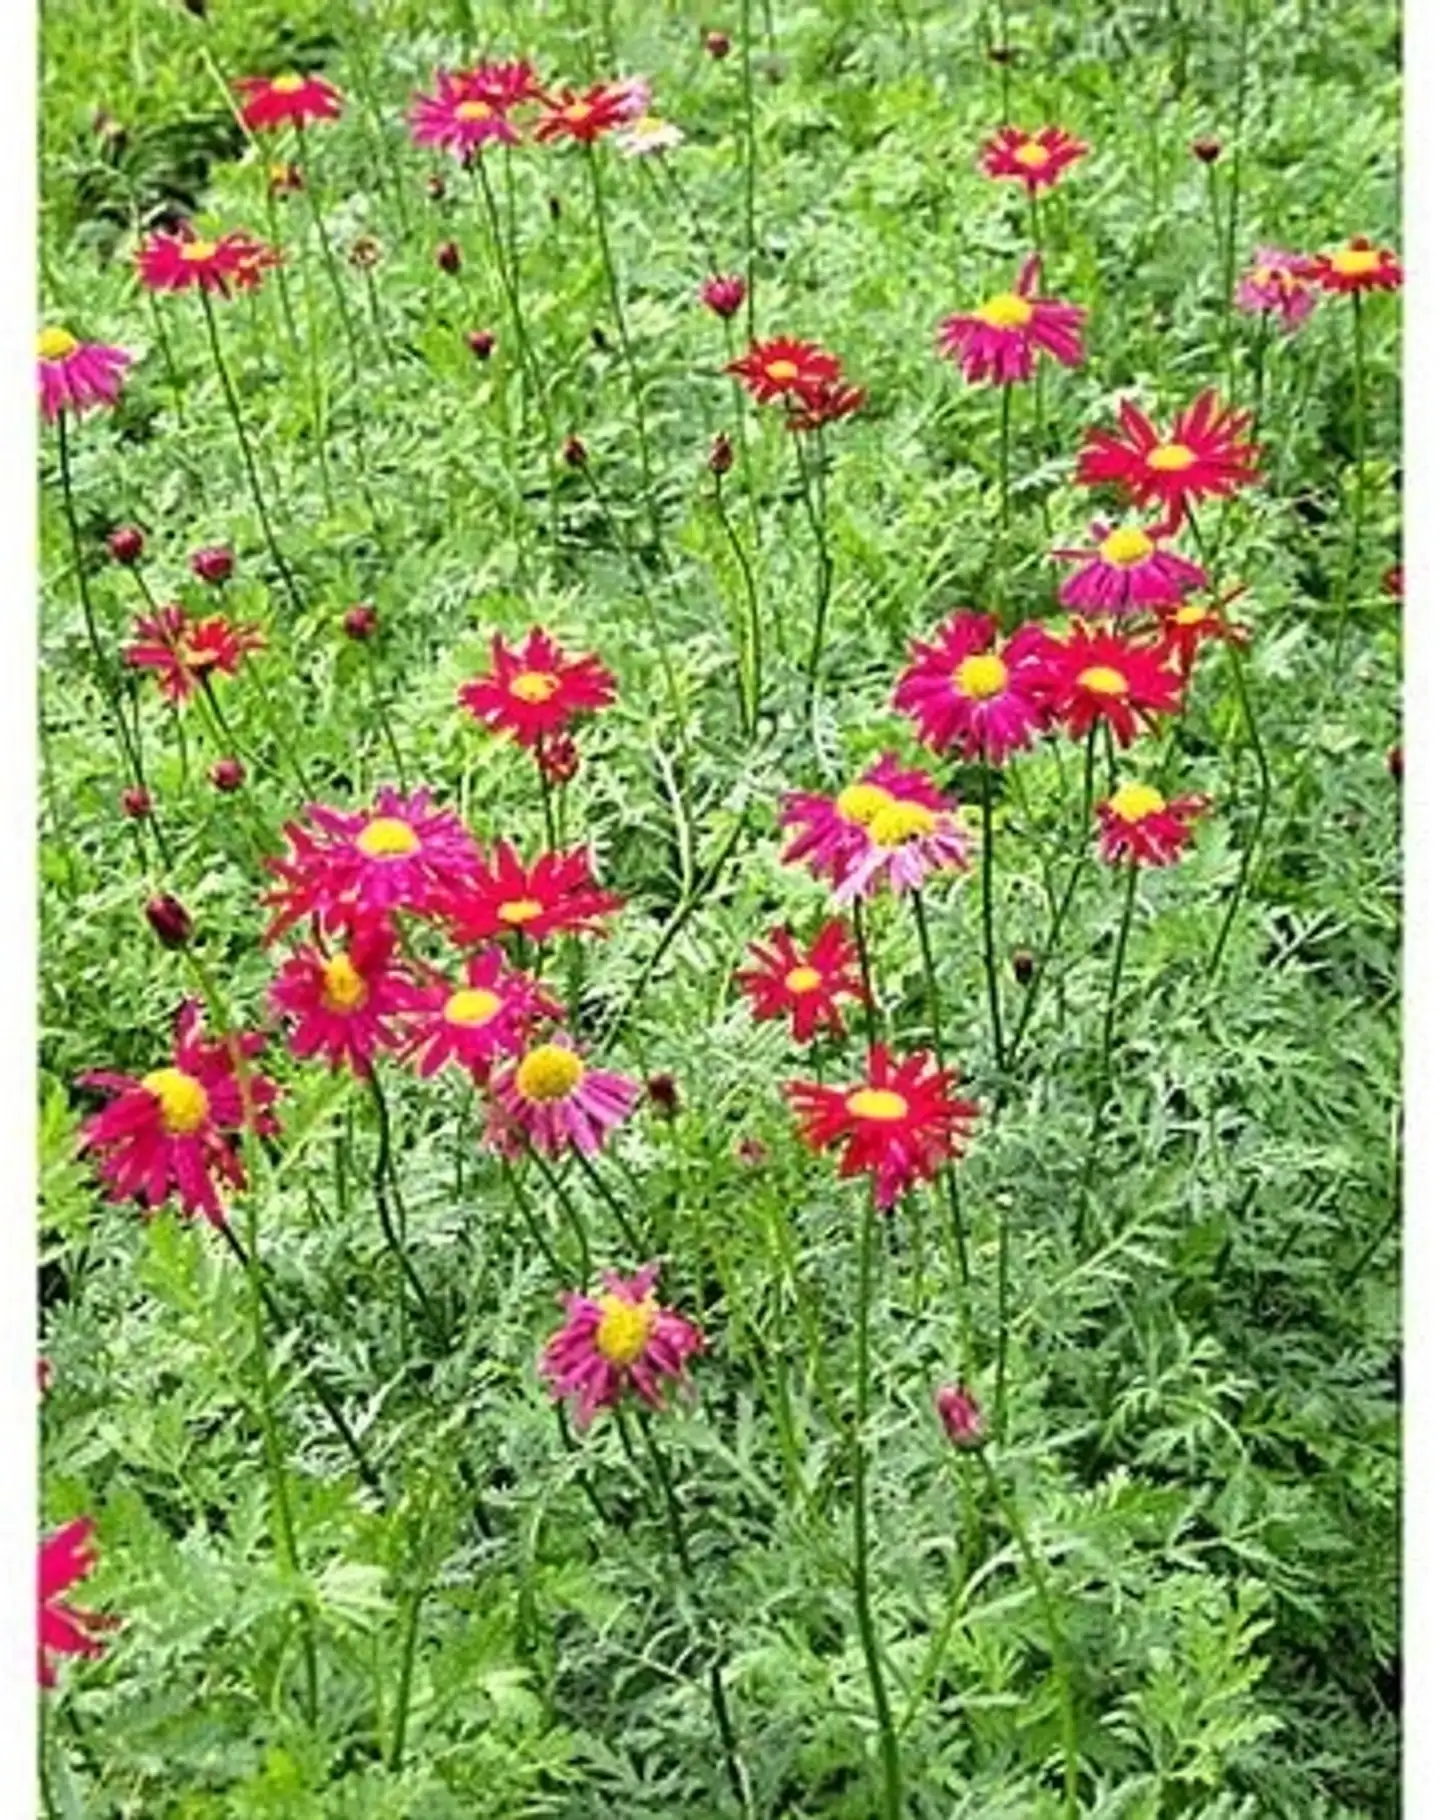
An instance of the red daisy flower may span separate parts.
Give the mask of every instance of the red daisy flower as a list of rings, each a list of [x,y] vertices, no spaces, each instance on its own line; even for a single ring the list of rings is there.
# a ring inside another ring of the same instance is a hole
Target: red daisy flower
[[[55,1668],[50,1656],[76,1655],[93,1658],[103,1653],[103,1647],[93,1632],[114,1627],[115,1619],[73,1607],[60,1596],[92,1572],[98,1559],[93,1541],[94,1520],[80,1516],[40,1541],[37,1563],[37,1612],[38,1678],[41,1685],[48,1688],[56,1684]]]
[[[1202,644],[1209,640],[1229,641],[1243,647],[1249,640],[1244,628],[1233,624],[1223,610],[1243,592],[1243,588],[1237,588],[1215,605],[1197,602],[1162,609],[1158,614],[1159,652],[1165,662],[1178,670],[1183,683],[1188,683]]]
[[[783,926],[770,930],[768,948],[758,940],[748,946],[755,965],[736,971],[736,981],[751,1002],[752,1016],[761,1021],[789,1016],[795,1042],[809,1042],[822,1026],[838,1037],[844,1034],[844,1020],[838,1004],[842,997],[864,1002],[864,986],[856,967],[856,953],[843,922],[832,919],[823,924],[807,949],[799,949],[792,934]]]
[[[476,872],[480,857],[472,837],[454,813],[433,807],[428,788],[403,796],[388,786],[381,788],[371,809],[353,813],[314,803],[307,808],[310,826],[290,821],[283,829],[290,852],[265,864],[282,882],[262,899],[280,911],[264,937],[268,942],[306,915],[317,914],[326,928],[336,929],[358,912],[379,914],[402,910],[421,915],[433,912]]]
[[[497,632],[492,641],[492,672],[463,685],[457,694],[460,704],[490,730],[510,733],[522,746],[536,747],[546,735],[565,730],[576,716],[605,707],[615,699],[615,678],[593,653],[571,659],[540,627],[534,627],[517,650],[509,649]]]
[[[234,86],[244,98],[241,113],[245,125],[255,132],[292,124],[303,127],[307,122],[339,118],[342,106],[339,90],[319,76],[284,73],[274,77],[246,77],[238,79]]]
[[[446,898],[443,909],[453,941],[462,948],[518,933],[538,942],[554,934],[604,934],[600,920],[623,907],[623,899],[598,887],[586,848],[542,853],[532,866],[526,867],[515,849],[503,838],[496,841],[492,856],[482,857],[462,886]]]
[[[1150,785],[1129,781],[1096,806],[1101,856],[1109,863],[1162,866],[1174,864],[1190,839],[1193,823],[1209,805],[1204,796],[1186,796],[1168,800]]]
[[[1120,405],[1121,435],[1092,428],[1086,432],[1076,476],[1079,485],[1117,485],[1136,508],[1155,502],[1166,507],[1166,530],[1173,530],[1183,518],[1186,504],[1209,497],[1223,498],[1259,478],[1255,464],[1258,448],[1242,439],[1252,420],[1248,412],[1220,407],[1215,390],[1208,389],[1178,415],[1168,439],[1128,400]]]
[[[807,385],[786,396],[786,427],[793,432],[806,433],[819,430],[829,423],[841,420],[861,410],[867,401],[868,394],[865,388],[852,386],[836,381]]]
[[[148,615],[137,615],[133,623],[134,641],[123,649],[126,663],[155,671],[160,691],[168,699],[178,703],[187,700],[201,682],[215,673],[236,674],[246,654],[265,648],[265,639],[256,626],[234,624],[220,614],[193,620],[181,604],[171,603]]]
[[[928,1051],[894,1059],[883,1043],[869,1049],[866,1078],[858,1087],[836,1088],[804,1081],[789,1082],[784,1090],[800,1121],[803,1141],[815,1152],[844,1146],[838,1171],[843,1178],[866,1172],[873,1177],[876,1205],[884,1211],[918,1182],[932,1179],[947,1159],[961,1154],[970,1128],[980,1111],[976,1104],[950,1096],[957,1076],[938,1065]]]
[[[841,360],[817,343],[782,337],[753,344],[745,354],[729,364],[725,370],[740,379],[758,402],[763,403],[782,397],[796,397],[803,410],[807,394],[839,382],[841,375]]]
[[[466,965],[464,986],[458,988],[438,977],[426,984],[416,1002],[420,1013],[408,1049],[418,1056],[417,1073],[426,1079],[450,1061],[458,1062],[483,1084],[498,1056],[523,1050],[530,1026],[541,1018],[559,1022],[565,1011],[529,974],[511,969],[499,949],[490,948],[472,957]]]
[[[1025,260],[1014,289],[988,298],[972,311],[948,316],[940,324],[937,337],[940,353],[951,356],[970,384],[988,381],[1000,385],[1029,381],[1034,375],[1037,350],[1047,353],[1065,367],[1077,367],[1085,357],[1080,334],[1087,312],[1080,306],[1035,296],[1040,260],[1033,254]]]
[[[1356,293],[1379,289],[1393,290],[1400,287],[1403,277],[1401,266],[1393,250],[1376,246],[1364,237],[1355,237],[1336,252],[1317,255],[1305,266],[1303,275],[1317,283],[1324,290],[1335,293]]]
[[[238,1191],[246,1180],[235,1135],[247,1124],[260,1136],[278,1129],[270,1109],[279,1092],[274,1082],[247,1064],[264,1045],[264,1037],[254,1033],[218,1039],[203,1036],[198,1004],[188,1000],[177,1015],[173,1061],[138,1079],[102,1070],[81,1076],[81,1085],[103,1087],[118,1097],[81,1127],[79,1148],[97,1153],[98,1171],[113,1202],[137,1198],[152,1209],[177,1196],[184,1213],[201,1213],[217,1226],[224,1222],[216,1179]]]
[[[486,64],[461,72],[461,76],[473,95],[503,109],[510,109],[530,101],[544,99],[544,93],[534,66],[526,58]]]
[[[582,143],[592,143],[633,116],[634,97],[627,84],[599,83],[588,88],[582,93],[563,86],[556,96],[546,98],[546,109],[537,126],[535,136],[541,142],[566,138]]]
[[[496,100],[493,90],[482,92],[470,72],[436,71],[435,93],[416,92],[408,116],[412,140],[418,145],[447,149],[463,160],[487,143],[520,144],[520,135],[508,117],[506,105]]]
[[[900,678],[893,697],[893,705],[913,718],[921,740],[939,752],[957,749],[962,757],[999,765],[1010,753],[1025,749],[1048,724],[1048,638],[1024,627],[996,651],[997,621],[990,615],[960,611],[938,629],[934,644],[914,639],[910,649],[911,662]]]
[[[1057,126],[1046,126],[1034,134],[1012,126],[1004,126],[983,146],[980,167],[985,175],[998,179],[1021,180],[1032,195],[1057,183],[1067,168],[1086,154],[1090,146]]]
[[[159,291],[181,291],[194,288],[229,296],[231,288],[246,289],[257,287],[265,270],[279,263],[280,253],[242,231],[228,233],[213,239],[201,238],[187,225],[179,235],[157,231],[146,238],[137,255],[138,276],[146,288]]]
[[[1055,550],[1055,557],[1080,566],[1060,584],[1059,601],[1063,607],[1107,615],[1178,606],[1188,593],[1206,586],[1205,570],[1190,561],[1160,547],[1164,534],[1163,528],[1126,525],[1111,528],[1102,520],[1091,525],[1093,544],[1091,548]]]
[[[1156,714],[1178,712],[1182,704],[1182,683],[1165,665],[1161,649],[1103,629],[1093,631],[1077,620],[1066,638],[1051,641],[1053,661],[1050,673],[1051,707],[1073,738],[1081,738],[1101,719],[1109,723],[1121,747],[1129,747],[1138,732],[1141,719]]]
[[[423,1006],[423,996],[405,967],[395,959],[398,938],[384,918],[358,920],[332,954],[308,944],[286,960],[270,989],[270,1001],[277,1012],[297,1019],[288,1041],[292,1052],[303,1060],[321,1052],[332,1072],[347,1064],[359,1078],[369,1074],[377,1051],[398,1048],[401,1038],[395,1020]]]

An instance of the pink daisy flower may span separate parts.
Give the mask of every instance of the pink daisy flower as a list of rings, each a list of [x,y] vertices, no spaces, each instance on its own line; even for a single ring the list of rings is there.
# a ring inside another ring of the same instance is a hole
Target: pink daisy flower
[[[1255,250],[1252,266],[1241,275],[1235,294],[1236,305],[1248,314],[1276,314],[1284,331],[1293,332],[1303,325],[1315,308],[1316,297],[1307,279],[1310,262],[1304,256],[1269,247],[1260,247]]]
[[[1002,385],[1028,381],[1034,376],[1036,351],[1046,352],[1063,365],[1076,368],[1085,357],[1080,335],[1087,311],[1077,305],[1035,296],[1040,261],[1033,253],[1024,262],[1014,289],[991,297],[970,312],[952,315],[941,321],[937,339],[940,352],[953,358],[969,383],[991,382]]]
[[[418,1013],[408,1048],[417,1057],[417,1073],[425,1079],[450,1062],[458,1063],[483,1084],[497,1058],[523,1050],[530,1026],[540,1019],[560,1021],[564,1010],[529,974],[510,968],[499,949],[490,948],[470,959],[465,969],[465,984],[458,989],[439,977],[428,983],[417,998]]]
[[[617,1074],[591,1068],[561,1033],[530,1049],[503,1070],[492,1083],[493,1105],[485,1137],[501,1155],[520,1155],[528,1144],[551,1155],[573,1148],[587,1155],[599,1151],[607,1131],[629,1116],[642,1092],[637,1082]]]
[[[1025,749],[1048,724],[1048,671],[1046,642],[1033,627],[1023,628],[996,649],[997,623],[991,615],[960,611],[938,629],[934,642],[911,641],[911,665],[900,676],[892,704],[913,719],[920,739],[940,753],[957,748],[961,757],[997,765],[1013,752]]]
[[[887,884],[896,895],[918,888],[933,870],[966,868],[969,863],[969,841],[954,818],[953,809],[924,772],[904,770],[888,753],[834,798],[803,791],[785,795],[780,824],[800,830],[781,858],[786,863],[804,861],[815,876],[830,880],[837,906],[863,895],[874,895]]]
[[[523,746],[534,749],[544,737],[567,730],[577,717],[608,706],[615,698],[615,678],[592,652],[572,658],[538,625],[512,650],[498,632],[492,638],[492,670],[461,686],[457,694],[460,705],[491,731],[507,733]]]
[[[507,104],[499,99],[497,86],[483,87],[470,72],[436,71],[435,93],[416,92],[408,116],[412,140],[418,145],[447,150],[463,160],[488,143],[520,144],[520,135],[507,116]]]
[[[703,1337],[694,1325],[674,1311],[661,1306],[653,1293],[661,1266],[653,1261],[629,1279],[609,1271],[602,1277],[603,1289],[594,1296],[569,1292],[559,1298],[567,1320],[546,1346],[538,1367],[557,1401],[570,1401],[577,1430],[585,1430],[599,1409],[616,1406],[626,1391],[631,1389],[652,1409],[663,1409],[662,1387],[666,1380],[684,1386],[688,1358],[704,1349]]]
[[[302,1060],[321,1053],[332,1072],[347,1064],[358,1077],[369,1075],[377,1051],[397,1048],[401,1040],[395,1021],[422,1004],[422,996],[403,964],[395,961],[397,938],[388,923],[379,918],[359,921],[332,954],[308,944],[286,960],[270,990],[270,1002],[277,1012],[297,1020],[288,1041],[292,1052]]]
[[[1091,524],[1093,547],[1086,549],[1059,549],[1053,553],[1060,559],[1080,566],[1060,584],[1059,604],[1086,612],[1111,615],[1140,610],[1155,610],[1181,604],[1187,595],[1208,585],[1203,568],[1160,547],[1165,531],[1160,527],[1143,528],[1127,525],[1111,528],[1102,520]]]
[[[125,371],[133,362],[133,355],[112,345],[82,342],[62,327],[45,327],[37,336],[38,381],[41,411],[47,422],[52,422],[66,409],[78,416],[93,408],[117,404]]]
[[[60,1596],[92,1572],[98,1560],[93,1540],[95,1523],[89,1516],[76,1518],[40,1541],[37,1562],[37,1617],[38,1677],[41,1687],[53,1687],[57,1680],[51,1656],[77,1655],[92,1658],[99,1656],[104,1648],[93,1632],[113,1628],[115,1619],[74,1607]]]
[[[1208,806],[1208,799],[1197,794],[1168,800],[1157,790],[1146,784],[1128,781],[1096,806],[1101,856],[1110,864],[1164,866],[1173,865],[1189,842],[1193,824]]]
[[[155,291],[181,291],[193,288],[228,296],[232,288],[248,290],[259,285],[265,270],[279,263],[280,253],[240,230],[209,239],[197,236],[187,224],[178,235],[158,231],[148,236],[137,253],[137,269],[142,286]]]
[[[79,1149],[96,1154],[98,1172],[113,1202],[136,1198],[153,1209],[175,1196],[186,1214],[201,1214],[218,1227],[224,1220],[216,1181],[238,1191],[246,1184],[236,1136],[248,1122],[255,1134],[270,1135],[278,1129],[270,1109],[279,1093],[274,1081],[246,1065],[243,1090],[238,1062],[248,1063],[264,1046],[264,1037],[252,1032],[220,1040],[203,1036],[198,1004],[187,1000],[177,1015],[173,1061],[139,1078],[99,1070],[81,1076],[81,1085],[105,1088],[117,1097],[81,1126]]]

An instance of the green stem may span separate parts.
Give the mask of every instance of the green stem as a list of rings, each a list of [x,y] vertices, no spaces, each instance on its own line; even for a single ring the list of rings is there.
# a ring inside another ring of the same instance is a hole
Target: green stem
[[[427,1579],[418,1578],[409,1602],[397,1692],[393,1740],[388,1760],[390,1774],[398,1774],[403,1764],[408,1720],[411,1703],[414,1661],[417,1647],[421,1613],[428,1586]]]
[[[377,1069],[373,1064],[365,1076],[375,1107],[378,1125],[378,1145],[372,1180],[377,1209],[384,1238],[409,1286],[437,1348],[443,1352],[449,1342],[446,1329],[414,1266],[395,1226],[390,1201],[395,1182],[392,1155],[391,1125],[388,1104]]]
[[[833,575],[833,564],[829,549],[826,525],[825,457],[822,432],[816,432],[816,484],[813,498],[809,480],[809,464],[803,452],[803,432],[796,431],[794,441],[803,499],[816,547],[815,604],[811,645],[807,666],[803,716],[808,723],[813,713],[826,631]]]
[[[1115,943],[1102,1029],[1101,1050],[1101,1081],[1097,1110],[1097,1119],[1102,1113],[1110,1094],[1114,1030],[1124,962],[1132,923],[1140,869],[1138,862],[1132,859],[1128,867],[1121,919]]]
[[[996,591],[999,601],[1004,604],[1009,589],[1009,562],[1011,519],[1010,459],[1012,402],[1012,385],[1001,384],[999,451],[999,472],[1001,503],[1001,523],[998,554]]]
[[[875,997],[863,910],[863,900],[857,896],[852,904],[852,921],[864,994],[863,1008],[868,1047],[873,1049],[877,1042],[878,1008]]]
[[[1345,577],[1343,612],[1337,618],[1337,663],[1339,655],[1340,634],[1349,622],[1352,610],[1351,601],[1360,568],[1367,490],[1366,459],[1367,415],[1365,393],[1365,343],[1362,292],[1352,292],[1352,313],[1354,381],[1353,409],[1354,473],[1352,500],[1352,537]]]
[[[753,72],[753,48],[751,0],[741,0],[740,14],[741,30],[742,97],[745,143],[745,177],[744,181],[746,269],[746,330],[748,339],[753,342],[755,337],[756,243],[755,219],[756,175],[757,160]]]
[[[971,1272],[956,1170],[953,1160],[947,1157],[944,1169],[944,1178],[953,1241],[960,1278],[957,1302],[962,1324],[962,1347],[967,1375],[971,1369],[973,1341],[971,1327],[969,1291]],[[935,1056],[942,1069],[946,1064],[946,1050],[943,1042],[938,981],[923,894],[918,889],[910,893],[926,985],[927,1003]]]
[[[990,763],[984,763],[982,770],[982,913],[988,1000],[996,1074],[1002,1077],[1005,1069],[1005,1049],[999,993],[999,964],[996,942],[993,894],[993,870],[994,829],[993,825],[994,773]]]
[[[746,603],[746,628],[739,655],[739,680],[743,730],[747,738],[753,739],[757,729],[762,690],[762,624],[759,600],[753,570],[725,507],[721,475],[715,472],[712,476],[716,511],[740,572]]]

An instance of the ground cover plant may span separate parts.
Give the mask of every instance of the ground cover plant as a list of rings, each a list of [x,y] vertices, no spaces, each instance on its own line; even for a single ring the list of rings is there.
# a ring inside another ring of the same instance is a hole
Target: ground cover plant
[[[41,290],[40,1811],[63,1817],[917,1816],[1366,1820],[1397,1812],[1399,335],[1397,19],[1359,0],[586,4],[53,3],[42,24]]]

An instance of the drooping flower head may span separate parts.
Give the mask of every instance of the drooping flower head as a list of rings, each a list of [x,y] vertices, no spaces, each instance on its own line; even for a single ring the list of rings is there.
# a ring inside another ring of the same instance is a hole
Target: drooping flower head
[[[520,935],[537,942],[557,934],[596,935],[605,933],[602,920],[621,908],[625,900],[598,887],[587,848],[543,852],[531,866],[524,864],[515,848],[501,837],[489,854],[482,855],[468,878],[439,905],[453,941],[461,948],[486,943],[506,935]]]
[[[968,312],[950,315],[940,323],[937,339],[940,352],[953,358],[969,383],[1011,384],[1032,379],[1037,352],[1044,352],[1066,367],[1078,367],[1085,356],[1080,334],[1087,312],[1079,306],[1035,296],[1040,260],[1033,254],[1025,260],[1013,290],[994,295]]]
[[[1130,746],[1143,720],[1155,715],[1178,712],[1182,704],[1182,681],[1165,665],[1161,648],[1109,630],[1091,628],[1076,620],[1064,638],[1053,640],[1050,678],[1052,710],[1073,738],[1083,738],[1100,720],[1108,723],[1121,747]]]
[[[202,1214],[218,1227],[224,1220],[217,1182],[239,1191],[246,1184],[236,1136],[247,1124],[259,1135],[274,1133],[276,1125],[271,1111],[278,1087],[249,1063],[264,1047],[264,1038],[254,1033],[217,1039],[204,1036],[199,1007],[192,1001],[184,1003],[177,1017],[172,1061],[139,1078],[99,1070],[80,1077],[83,1085],[103,1088],[117,1096],[100,1112],[82,1124],[79,1149],[93,1153],[111,1201],[138,1199],[152,1209],[176,1196],[184,1213]]]
[[[227,296],[233,290],[258,287],[265,270],[279,263],[279,252],[240,230],[213,239],[200,237],[187,225],[179,234],[157,231],[147,237],[136,256],[139,279],[146,288],[158,291],[181,291],[194,288]]]
[[[1377,246],[1364,237],[1355,237],[1336,252],[1319,254],[1307,263],[1304,274],[1327,292],[1346,294],[1381,289],[1390,290],[1399,289],[1403,279],[1402,268],[1394,252],[1387,248]]]
[[[500,84],[483,87],[470,72],[436,71],[434,92],[415,92],[408,115],[411,137],[416,145],[445,149],[463,160],[488,143],[520,144],[520,135],[508,115],[509,104],[499,99]]]
[[[765,403],[781,397],[798,397],[803,405],[805,395],[840,380],[841,366],[839,358],[814,342],[781,337],[753,344],[745,354],[729,364],[725,370],[740,379],[758,403]]]
[[[508,648],[499,632],[492,639],[492,671],[461,686],[457,700],[477,720],[494,731],[508,733],[523,746],[534,748],[547,736],[567,729],[579,715],[605,707],[615,699],[615,678],[593,653],[571,659],[540,627],[534,627],[517,649]]]
[[[883,1043],[869,1050],[865,1080],[851,1088],[831,1088],[819,1083],[793,1081],[784,1089],[800,1122],[802,1139],[811,1150],[842,1149],[839,1172],[843,1178],[867,1172],[873,1179],[876,1205],[884,1211],[918,1182],[932,1179],[948,1158],[960,1155],[979,1108],[952,1095],[956,1077],[926,1052],[894,1058]]]
[[[1189,593],[1206,586],[1206,574],[1200,566],[1161,547],[1166,533],[1163,527],[1126,525],[1112,527],[1102,520],[1091,525],[1093,544],[1088,548],[1055,550],[1056,557],[1078,566],[1060,585],[1059,599],[1061,606],[1095,614],[1118,615],[1179,605]]]
[[[161,694],[175,703],[185,702],[205,680],[217,674],[236,675],[246,655],[264,648],[265,639],[256,626],[232,622],[223,615],[192,617],[180,603],[160,606],[154,613],[135,616],[132,642],[124,648],[124,659],[129,665],[154,671]]]
[[[1114,485],[1139,509],[1153,503],[1164,506],[1166,528],[1172,530],[1182,521],[1187,504],[1209,497],[1223,498],[1258,479],[1256,446],[1243,439],[1251,421],[1249,413],[1221,406],[1214,389],[1208,389],[1178,415],[1168,438],[1129,400],[1120,405],[1121,432],[1117,434],[1094,428],[1087,430],[1075,478],[1081,485]]]
[[[767,943],[756,941],[748,945],[753,965],[736,971],[735,980],[750,1001],[753,1016],[760,1021],[788,1017],[795,1042],[808,1043],[822,1027],[837,1037],[844,1034],[844,1017],[839,1005],[842,998],[863,1002],[866,993],[857,968],[857,954],[843,921],[827,920],[807,947],[802,948],[784,925],[770,930]]]
[[[980,168],[990,178],[1020,180],[1031,195],[1055,185],[1068,167],[1086,154],[1090,146],[1059,127],[1051,125],[1033,133],[1011,126],[1002,127],[983,147]]]
[[[661,1266],[653,1261],[629,1279],[607,1271],[597,1295],[566,1293],[559,1298],[566,1322],[546,1345],[538,1369],[549,1382],[554,1399],[570,1402],[577,1429],[584,1431],[599,1410],[617,1405],[625,1392],[632,1389],[651,1409],[662,1409],[664,1383],[685,1384],[687,1359],[703,1349],[703,1337],[695,1326],[673,1310],[661,1306],[653,1293]]]
[[[269,130],[291,124],[301,128],[310,122],[338,118],[343,108],[339,90],[322,77],[289,72],[272,77],[246,77],[236,80],[235,87],[244,98],[240,112],[245,125],[253,131]]]
[[[1173,865],[1189,842],[1193,824],[1209,805],[1206,798],[1194,794],[1168,800],[1153,786],[1129,780],[1096,806],[1101,856],[1109,863],[1160,866]]]
[[[453,812],[433,807],[430,791],[422,787],[406,796],[385,785],[369,810],[345,811],[312,802],[307,808],[308,823],[288,821],[283,827],[288,853],[265,863],[281,883],[262,900],[279,911],[265,937],[269,941],[306,915],[318,915],[324,927],[335,930],[358,913],[384,914],[401,910],[422,915],[433,912],[476,872],[480,858],[472,836]]]
[[[535,137],[541,142],[564,139],[586,144],[592,143],[635,116],[635,93],[628,84],[597,83],[581,92],[563,86],[556,95],[547,98],[546,109],[536,126]]]
[[[113,1627],[114,1619],[73,1607],[60,1596],[92,1572],[97,1562],[93,1518],[79,1517],[40,1540],[37,1559],[37,1627],[38,1681],[46,1689],[56,1684],[55,1666],[51,1658],[72,1655],[95,1658],[104,1650],[94,1632]]]
[[[912,640],[909,665],[900,678],[893,697],[894,706],[911,717],[923,742],[939,752],[958,750],[961,757],[999,765],[1012,753],[1027,748],[1048,723],[1047,641],[1024,627],[997,649],[997,623],[992,616],[960,610],[939,628],[933,642]]]
[[[584,1154],[596,1154],[609,1131],[629,1116],[640,1096],[640,1085],[627,1077],[591,1067],[559,1031],[506,1066],[492,1081],[492,1108],[485,1135],[488,1143],[502,1155],[520,1154],[528,1144],[547,1154],[559,1154],[572,1148]]]
[[[903,769],[893,755],[886,754],[833,797],[805,792],[788,792],[782,802],[781,825],[799,830],[781,857],[785,863],[805,862],[814,875],[831,881],[837,906],[863,895],[873,895],[886,885],[897,895],[918,888],[933,871],[961,869],[969,864],[970,845],[948,802],[924,772]]]
[[[65,410],[78,416],[91,408],[112,407],[118,402],[125,371],[133,362],[133,356],[121,348],[105,344],[82,342],[63,327],[52,326],[41,329],[37,337],[37,372],[41,413],[51,423]]]
[[[1314,310],[1316,300],[1306,276],[1311,263],[1304,256],[1262,245],[1255,250],[1252,265],[1239,277],[1234,300],[1241,310],[1251,314],[1276,315],[1283,331],[1294,332],[1300,328]]]
[[[802,387],[785,397],[786,429],[796,433],[814,432],[833,422],[839,421],[860,411],[868,400],[866,388],[850,385],[840,380],[821,382]]]
[[[523,1050],[532,1026],[541,1020],[557,1022],[563,1018],[563,1008],[529,974],[511,968],[498,948],[489,948],[472,957],[466,964],[463,986],[438,978],[428,981],[417,997],[417,1011],[408,1045],[421,1078],[427,1078],[451,1061],[468,1070],[478,1083],[483,1083],[499,1057]]]
[[[329,951],[306,944],[285,961],[270,990],[270,1002],[278,1014],[296,1020],[288,1042],[293,1053],[302,1060],[320,1054],[333,1072],[347,1065],[358,1078],[370,1075],[376,1052],[398,1048],[403,1036],[397,1020],[420,1007],[423,998],[406,966],[396,959],[397,939],[385,918],[358,918]]]

